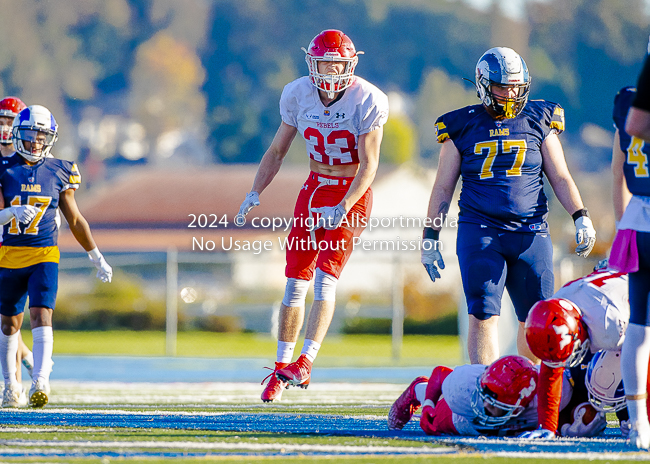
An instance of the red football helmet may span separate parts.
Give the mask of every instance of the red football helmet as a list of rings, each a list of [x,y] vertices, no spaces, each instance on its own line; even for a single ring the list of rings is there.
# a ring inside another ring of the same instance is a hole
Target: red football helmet
[[[310,79],[313,85],[320,90],[327,92],[328,98],[334,98],[334,93],[343,91],[353,83],[354,77],[354,70],[358,61],[358,55],[364,52],[357,52],[353,43],[347,35],[340,31],[331,29],[323,31],[312,40],[307,50],[302,48],[306,54],[305,58],[309,69]],[[319,61],[338,61],[345,62],[345,69],[340,75],[328,74],[323,74],[319,72],[318,65]]]
[[[538,382],[538,373],[531,361],[521,356],[509,355],[501,358],[490,365],[477,380],[477,388],[472,396],[471,405],[473,411],[477,417],[477,421],[483,425],[494,426],[501,425],[522,413],[531,402],[536,394]],[[497,417],[487,414],[485,406],[487,404],[505,411],[505,414]]]
[[[547,365],[551,367],[574,367],[580,363],[589,349],[590,343],[587,329],[583,321],[579,308],[569,300],[561,298],[553,298],[537,302],[530,310],[525,323],[525,334],[528,345],[533,354],[538,357]]]
[[[5,117],[13,119],[19,112],[23,110],[26,106],[18,97],[6,97],[0,101],[0,117]],[[12,143],[12,127],[10,122],[8,125],[0,125],[0,144],[8,145]]]

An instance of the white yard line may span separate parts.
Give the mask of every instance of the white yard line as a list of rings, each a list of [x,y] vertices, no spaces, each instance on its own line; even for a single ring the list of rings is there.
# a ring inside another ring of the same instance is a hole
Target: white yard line
[[[134,442],[112,441],[58,441],[54,442],[46,440],[0,440],[0,447],[44,447],[48,449],[56,448],[97,449],[176,449],[185,451],[192,450],[232,450],[263,451],[302,452],[331,452],[335,454],[343,453],[347,454],[370,453],[429,454],[446,454],[451,451],[445,448],[411,447],[352,445],[285,444],[277,443],[262,444],[235,442],[218,442],[204,443],[189,441],[138,441]],[[8,450],[4,448],[3,453]]]

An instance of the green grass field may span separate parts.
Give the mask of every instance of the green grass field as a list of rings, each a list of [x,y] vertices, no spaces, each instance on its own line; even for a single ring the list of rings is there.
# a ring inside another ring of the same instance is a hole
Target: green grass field
[[[42,413],[53,413],[51,423],[11,425],[12,410],[0,410],[0,461],[12,463],[87,463],[132,462],[163,463],[176,462],[255,463],[259,462],[328,463],[390,464],[443,462],[452,464],[505,463],[546,464],[565,463],[566,459],[555,455],[537,456],[529,454],[521,458],[501,456],[475,448],[423,441],[413,438],[305,433],[242,432],[180,428],[156,428],[147,421],[138,429],[126,424],[115,426],[72,426],[55,419],[56,414],[121,414],[124,419],[136,414],[185,415],[200,419],[204,415],[213,421],[221,415],[269,415],[307,417],[327,415],[384,422],[391,404],[405,386],[395,384],[369,385],[349,384],[347,392],[320,383],[310,386],[309,390],[289,389],[280,403],[264,404],[259,401],[260,384],[195,383],[191,384],[132,384],[53,381],[51,402]],[[442,336],[405,336],[400,360],[391,357],[391,338],[387,336],[350,335],[328,337],[319,354],[319,366],[430,366],[441,364],[452,366],[462,363],[461,348],[458,337]],[[165,334],[161,332],[75,332],[55,331],[55,355],[165,356]],[[246,358],[274,358],[277,343],[269,335],[180,332],[178,336],[177,355],[181,357]],[[650,459],[647,453],[624,455],[591,453],[588,458],[570,461],[584,464],[595,460],[633,462]],[[31,346],[31,332],[22,333],[26,343]],[[388,455],[376,454],[380,448]]]
[[[319,353],[319,365],[324,367],[339,366],[433,366],[437,364],[456,365],[462,363],[461,349],[459,338],[454,336],[405,336],[400,359],[396,360],[392,358],[391,337],[387,335],[347,335],[327,337]],[[165,356],[165,332],[110,331],[100,332],[54,331],[54,355],[110,355]],[[276,350],[276,341],[268,334],[197,332],[179,332],[177,342],[177,355],[189,357],[265,358],[274,359]],[[27,345],[31,347],[31,332],[28,330],[21,332]],[[303,343],[299,340],[298,347]]]

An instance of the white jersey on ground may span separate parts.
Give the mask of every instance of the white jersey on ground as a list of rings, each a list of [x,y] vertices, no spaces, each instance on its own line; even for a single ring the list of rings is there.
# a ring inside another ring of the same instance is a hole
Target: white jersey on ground
[[[341,99],[326,107],[320,100],[318,90],[313,86],[308,77],[301,77],[285,86],[280,101],[280,110],[282,121],[291,126],[296,127],[305,140],[309,157],[324,164],[335,165],[358,163],[358,139],[360,135],[368,133],[384,125],[388,117],[388,98],[380,89],[359,77],[355,77],[354,83],[346,89]]]
[[[628,275],[611,269],[603,269],[571,282],[564,286],[554,294],[554,298],[563,298],[571,301],[579,308],[583,319],[588,329],[592,352],[603,350],[617,351],[621,349],[630,315],[629,298]]]
[[[486,426],[479,424],[471,406],[472,397],[477,391],[477,383],[479,378],[488,366],[480,364],[470,364],[457,367],[444,379],[442,386],[442,396],[446,401],[453,414],[452,419],[454,426],[459,434],[468,436],[516,434],[523,429],[532,429],[537,428],[538,419],[537,408],[537,395],[520,415],[499,426]],[[569,403],[573,390],[568,375],[564,375],[560,408],[563,409]]]

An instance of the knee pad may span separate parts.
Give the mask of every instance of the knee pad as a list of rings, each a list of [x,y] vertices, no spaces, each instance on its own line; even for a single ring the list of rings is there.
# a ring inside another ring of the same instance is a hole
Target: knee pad
[[[285,289],[285,295],[281,303],[288,307],[304,307],[306,296],[308,292],[310,281],[293,278],[288,278]]]
[[[317,268],[315,273],[314,296],[314,300],[323,301],[335,301],[336,289],[338,279],[335,277],[322,271],[321,269]]]

